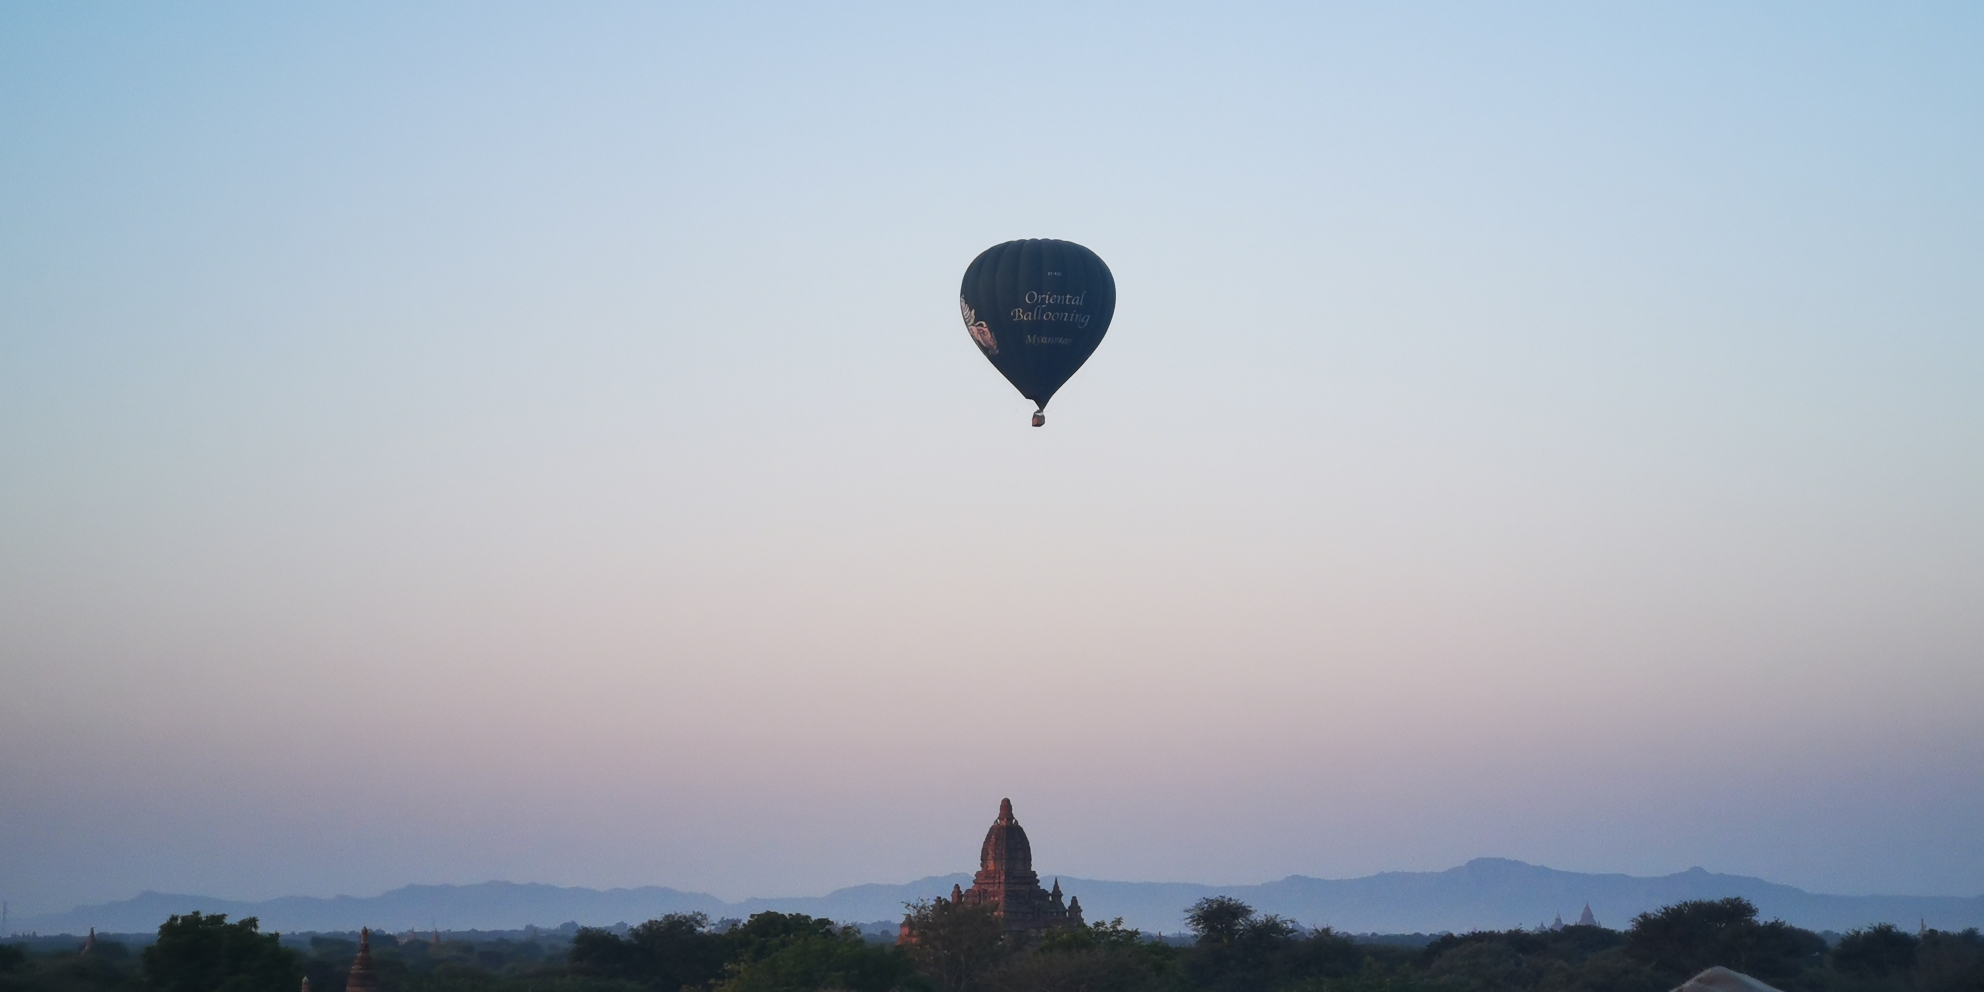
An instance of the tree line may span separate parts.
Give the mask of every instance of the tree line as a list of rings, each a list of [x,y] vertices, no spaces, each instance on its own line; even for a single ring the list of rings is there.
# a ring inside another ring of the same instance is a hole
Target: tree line
[[[1852,931],[1829,945],[1821,935],[1759,916],[1745,899],[1685,902],[1640,915],[1623,932],[1588,926],[1443,935],[1420,948],[1360,941],[1327,928],[1306,928],[1233,899],[1215,896],[1188,909],[1189,944],[1156,941],[1116,920],[1026,938],[1009,935],[989,908],[939,900],[910,906],[910,941],[886,945],[827,919],[771,912],[715,923],[703,914],[670,914],[624,931],[581,927],[567,944],[529,940],[373,941],[373,958],[385,992],[1173,992],[1666,992],[1713,964],[1739,970],[1788,992],[1984,992],[1984,938],[1978,931],[1909,933],[1886,923]],[[190,913],[161,925],[156,941],[138,952],[101,940],[88,953],[35,951],[0,943],[0,992],[296,992],[307,978],[311,992],[341,992],[357,944],[337,937],[313,936],[306,951],[260,931],[257,919]]]

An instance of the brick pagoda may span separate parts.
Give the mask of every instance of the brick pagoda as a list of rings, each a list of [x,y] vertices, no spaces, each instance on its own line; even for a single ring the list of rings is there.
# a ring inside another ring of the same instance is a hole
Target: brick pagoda
[[[998,818],[992,824],[981,847],[980,866],[968,891],[955,886],[950,900],[970,905],[989,905],[1001,919],[1008,933],[1037,936],[1052,928],[1084,925],[1078,897],[1064,902],[1057,878],[1051,890],[1043,890],[1032,867],[1031,847],[1027,835],[1013,814],[1010,799],[1002,799]],[[902,938],[911,939],[906,919]]]

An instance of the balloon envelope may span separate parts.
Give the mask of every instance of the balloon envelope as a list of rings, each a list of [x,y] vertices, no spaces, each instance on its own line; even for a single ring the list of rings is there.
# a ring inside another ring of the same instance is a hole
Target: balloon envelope
[[[1093,251],[1069,241],[1030,239],[1002,243],[981,253],[966,270],[960,294],[961,313],[971,337],[992,364],[1026,397],[1042,408],[1098,346],[1109,326],[1116,301],[1112,272]]]

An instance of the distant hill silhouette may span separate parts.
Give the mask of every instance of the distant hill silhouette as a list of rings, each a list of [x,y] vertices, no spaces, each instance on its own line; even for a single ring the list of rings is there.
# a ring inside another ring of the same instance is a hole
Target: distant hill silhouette
[[[1180,931],[1184,907],[1208,895],[1229,895],[1307,925],[1328,925],[1350,932],[1407,933],[1531,927],[1560,915],[1574,919],[1587,901],[1604,926],[1623,928],[1635,914],[1684,900],[1743,896],[1757,905],[1763,915],[1815,930],[1844,930],[1886,921],[1912,929],[1921,920],[1942,930],[1984,926],[1984,897],[1848,896],[1817,894],[1751,877],[1712,873],[1699,869],[1657,877],[1565,872],[1506,859],[1484,858],[1441,872],[1389,872],[1355,879],[1329,880],[1298,876],[1252,885],[1102,881],[1060,875],[1063,890],[1080,897],[1091,921],[1120,916],[1142,930]],[[701,911],[717,918],[771,910],[798,912],[852,922],[897,919],[905,902],[945,894],[971,877],[961,873],[896,884],[869,884],[840,889],[822,896],[723,901],[707,894],[662,887],[595,889],[501,882],[406,886],[374,897],[285,897],[256,903],[146,891],[134,899],[19,920],[12,928],[21,932],[152,931],[170,914],[196,910],[260,917],[264,931],[348,931],[364,925],[389,929],[516,929],[531,925],[635,923],[670,912]]]

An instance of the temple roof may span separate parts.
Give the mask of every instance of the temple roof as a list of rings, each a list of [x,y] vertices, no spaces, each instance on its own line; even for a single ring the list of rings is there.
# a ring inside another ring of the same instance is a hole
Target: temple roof
[[[1013,815],[1010,799],[1002,799],[998,818],[989,829],[981,849],[981,869],[1019,873],[1031,872],[1031,848],[1025,832]]]

